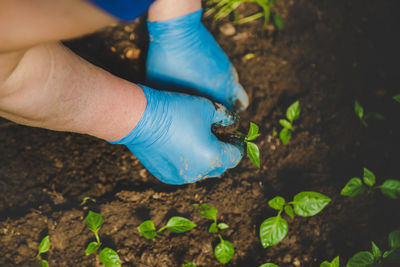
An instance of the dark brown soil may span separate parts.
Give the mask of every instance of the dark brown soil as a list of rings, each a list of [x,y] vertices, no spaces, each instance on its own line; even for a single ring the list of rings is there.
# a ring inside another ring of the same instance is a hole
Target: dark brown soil
[[[383,249],[387,249],[387,236],[390,231],[400,228],[399,200],[386,199],[380,193],[354,198],[340,196],[340,190],[349,178],[361,175],[363,166],[375,172],[379,184],[385,179],[400,179],[399,162],[400,140],[399,119],[400,105],[391,98],[400,92],[399,74],[398,1],[351,0],[347,1],[317,0],[277,0],[277,10],[285,19],[285,28],[280,32],[263,28],[261,20],[235,26],[236,33],[228,37],[218,30],[227,20],[213,24],[207,18],[205,22],[237,68],[242,83],[251,97],[251,105],[241,116],[240,128],[247,129],[249,121],[257,123],[263,136],[257,139],[262,154],[261,169],[255,167],[245,158],[237,168],[230,170],[220,178],[183,186],[171,186],[160,183],[150,175],[127,149],[88,136],[55,132],[16,125],[0,119],[0,266],[38,266],[34,259],[39,242],[46,234],[50,234],[51,246],[48,256],[50,266],[101,266],[95,255],[85,257],[84,250],[93,237],[82,221],[88,209],[102,213],[105,223],[99,234],[104,244],[118,252],[124,266],[181,266],[190,260],[202,267],[220,266],[213,256],[213,249],[219,238],[206,232],[209,222],[194,214],[191,203],[206,202],[218,207],[220,219],[231,226],[222,236],[233,243],[236,249],[235,257],[226,266],[258,266],[268,261],[281,266],[318,266],[323,261],[340,254],[342,265],[356,252],[370,249],[370,240],[374,241]],[[121,24],[68,44],[77,53],[117,75],[136,82],[143,82],[146,40],[143,21],[130,24]],[[297,217],[289,223],[289,235],[278,245],[263,249],[257,234],[261,221],[276,214],[266,203],[277,194],[289,199],[301,191],[315,191],[331,196],[332,202],[319,214],[310,218]],[[156,242],[140,237],[136,228],[143,220],[152,219],[158,227],[176,214],[195,220],[199,227],[184,234],[168,234]],[[272,132],[281,129],[278,122],[284,115],[285,109],[298,98],[301,103],[302,113],[289,145],[282,145]],[[385,114],[386,120],[370,121],[368,129],[362,126],[353,111],[354,99],[360,100],[366,110]],[[84,196],[96,197],[97,201],[82,209],[79,204]],[[238,10],[242,16],[256,9],[249,4]],[[255,53],[254,59],[243,60],[247,53]]]

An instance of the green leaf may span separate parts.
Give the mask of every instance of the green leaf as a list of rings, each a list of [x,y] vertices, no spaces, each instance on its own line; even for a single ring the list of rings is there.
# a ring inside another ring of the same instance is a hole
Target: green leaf
[[[393,96],[393,99],[398,102],[400,103],[400,94]]]
[[[341,195],[346,196],[351,196],[353,197],[365,193],[367,189],[363,184],[360,178],[354,177],[355,178],[351,178],[342,190],[341,193]]]
[[[273,18],[275,26],[280,30],[282,29],[284,24],[283,19],[279,14],[274,14]]]
[[[285,204],[285,199],[283,197],[277,196],[275,197],[268,202],[268,205],[274,209],[277,210],[281,210]]]
[[[153,221],[149,220],[146,220],[137,227],[141,235],[148,239],[154,239],[157,235],[156,229],[154,225]]]
[[[360,103],[356,100],[354,104],[354,106],[355,114],[361,119],[363,119],[364,114],[364,110]]]
[[[374,258],[373,254],[369,252],[363,251],[364,252],[360,252],[356,253],[353,257],[351,257],[347,264],[347,267],[363,267],[368,265],[369,264],[373,264],[374,262]]]
[[[214,252],[215,256],[220,263],[225,264],[230,261],[234,254],[234,248],[233,244],[228,241],[224,240],[221,237],[221,242],[215,247]]]
[[[217,223],[215,222],[213,222],[210,226],[208,231],[210,232],[208,233],[218,233]]]
[[[331,200],[330,198],[322,194],[315,192],[301,192],[296,195],[295,195],[293,203],[294,210],[297,215],[305,217],[312,216],[318,213],[327,205],[328,205]]]
[[[210,220],[216,221],[218,210],[212,206],[206,203],[204,203],[199,206],[200,205],[193,205],[195,209],[199,215],[204,217]]]
[[[265,220],[263,222],[260,227],[260,238],[262,245],[264,248],[269,247],[278,243],[287,235],[288,230],[288,226],[286,221],[279,216],[275,216],[277,217],[272,217]]]
[[[247,142],[247,154],[252,163],[255,164],[259,169],[260,167],[260,154],[258,146],[254,143],[250,142]]]
[[[109,248],[104,248],[99,254],[100,261],[106,266],[109,267],[119,267],[121,266],[119,257],[117,253],[113,250]]]
[[[379,259],[382,255],[381,251],[377,245],[372,241],[371,243],[372,247],[372,251],[375,259]]]
[[[284,119],[280,119],[282,120],[279,120],[279,122],[281,125],[283,127],[290,130],[293,130],[293,128],[292,124],[288,121]]]
[[[247,136],[246,135],[246,140],[250,141],[256,139],[259,135],[260,137],[259,130],[259,126],[254,123],[250,122],[250,126]]]
[[[97,233],[99,229],[100,229],[103,223],[103,219],[101,215],[95,212],[89,211],[89,212],[84,221],[85,221],[85,223],[91,230],[93,232]]]
[[[365,184],[371,187],[375,184],[375,180],[376,182],[375,176],[371,171],[366,168],[364,168],[364,171],[363,180]]]
[[[295,120],[297,120],[299,118],[301,110],[300,109],[300,105],[299,101],[295,101],[295,102],[291,104],[288,108],[286,112],[286,116],[289,121],[292,122]]]
[[[86,202],[90,200],[90,201],[95,202],[96,202],[96,199],[89,197],[84,197],[80,205],[82,206],[82,205],[86,204]]]
[[[183,233],[192,229],[197,226],[196,225],[196,224],[191,221],[190,220],[183,217],[175,216],[170,218],[165,227],[166,228],[172,232],[175,233]]]
[[[292,133],[289,129],[285,128],[283,128],[280,132],[279,136],[281,141],[282,141],[283,144],[285,144],[291,139]]]
[[[285,213],[292,219],[294,219],[294,214],[292,206],[288,205],[287,204],[284,208]]]
[[[263,264],[259,267],[280,267],[278,265],[271,263],[266,263],[264,264]]]
[[[50,247],[50,244],[49,235],[48,235],[44,237],[41,241],[38,248],[38,255],[39,255],[48,251]]]
[[[182,267],[197,267],[194,263],[190,262],[189,262],[183,265],[185,266]]]
[[[383,255],[384,261],[383,261],[385,265],[383,266],[398,266],[399,261],[400,263],[400,248],[396,248],[389,251],[386,251]],[[396,263],[397,265],[395,265]]]
[[[331,267],[339,267],[340,263],[339,256],[337,256],[332,260],[331,265]]]
[[[400,230],[395,230],[389,234],[389,244],[392,249],[399,248],[400,248]]]
[[[330,262],[326,261],[325,261],[321,263],[320,266],[321,267],[332,267],[332,264]]]
[[[382,194],[383,194],[393,199],[398,199],[396,198],[400,197],[400,182],[399,180],[389,179],[385,181],[380,187]]]
[[[220,223],[216,226],[218,226],[218,228],[222,230],[230,228],[228,227],[230,226],[224,223]]]
[[[90,242],[85,251],[85,255],[87,256],[93,253],[94,252],[96,252],[100,247],[102,245],[96,242]]]
[[[49,265],[47,261],[45,260],[41,260],[40,263],[40,267],[49,267]]]

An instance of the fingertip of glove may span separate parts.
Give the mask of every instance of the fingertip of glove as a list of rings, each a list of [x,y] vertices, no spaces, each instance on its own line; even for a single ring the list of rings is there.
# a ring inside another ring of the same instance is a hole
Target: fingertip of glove
[[[234,92],[235,98],[233,102],[233,106],[232,109],[235,110],[240,111],[244,111],[249,105],[249,98],[246,92],[242,86],[238,83],[235,82],[235,87]]]

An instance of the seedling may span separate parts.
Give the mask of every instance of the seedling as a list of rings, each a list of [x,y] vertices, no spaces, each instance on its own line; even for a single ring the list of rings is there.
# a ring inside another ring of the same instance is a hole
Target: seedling
[[[275,6],[275,0],[209,0],[205,5],[212,6],[206,10],[206,15],[214,14],[214,20],[217,21],[222,19],[228,16],[229,14],[234,13],[236,23],[241,24],[245,23],[264,17],[264,27],[269,23],[271,15],[271,8]],[[262,11],[248,16],[240,19],[236,10],[239,6],[246,2],[251,2],[256,4],[263,9]],[[275,25],[279,30],[283,28],[283,19],[279,14],[273,13],[272,15],[273,21]]]
[[[397,230],[390,233],[388,238],[389,240],[389,245],[390,249],[382,253],[381,249],[373,242],[371,242],[372,252],[365,251],[359,252],[350,258],[346,266],[349,267],[370,267],[399,266],[397,265],[400,261],[400,230]]]
[[[99,237],[98,233],[103,223],[103,219],[101,215],[90,210],[84,221],[90,230],[94,233],[97,242],[90,242],[85,251],[85,255],[87,256],[95,252],[100,248],[102,244]],[[113,250],[109,248],[105,248],[100,251],[99,256],[100,260],[105,266],[110,267],[119,267],[121,266],[119,257],[117,253]]]
[[[96,199],[95,199],[91,197],[84,197],[80,205],[81,206],[85,205],[87,202],[87,201],[91,201],[95,203],[96,203]]]
[[[217,218],[218,210],[214,207],[206,203],[202,203],[201,205],[197,204],[193,204],[194,208],[199,215],[212,221],[213,221],[209,228],[209,233],[217,233],[222,230],[229,228],[227,224],[222,222],[218,223]],[[220,263],[224,264],[230,261],[234,254],[234,247],[232,243],[226,240],[224,240],[220,234],[218,234],[219,240],[220,238],[220,243],[215,247],[214,252],[215,256]]]
[[[400,94],[393,96],[393,99],[399,103],[400,103]]]
[[[278,265],[271,263],[266,263],[264,264],[263,264],[259,267],[280,267]]]
[[[367,128],[368,126],[367,120],[370,118],[381,120],[385,119],[385,117],[381,114],[373,112],[369,112],[365,113],[364,109],[358,101],[356,100],[354,104],[354,107],[355,113],[358,117],[359,118],[362,125]]]
[[[246,151],[247,155],[252,163],[256,165],[259,169],[260,167],[260,154],[258,146],[254,143],[249,141],[255,140],[259,135],[260,137],[259,130],[259,126],[254,123],[250,122],[250,127],[248,132],[247,135],[244,134],[238,131],[237,130],[237,134],[245,138],[243,140],[246,145]]]
[[[319,267],[339,267],[340,265],[339,256],[338,256],[334,258],[331,262],[325,261],[319,265],[321,266]]]
[[[374,186],[376,182],[375,174],[366,168],[364,168],[363,181],[360,178],[356,177],[350,179],[342,190],[340,195],[353,197],[367,193],[371,193],[378,189],[385,195],[390,198],[395,199],[400,198],[400,180],[388,179],[384,181],[382,185],[378,186]]]
[[[182,267],[197,267],[194,263],[190,262],[189,262],[183,265],[185,266]]]
[[[183,217],[176,216],[170,218],[165,226],[162,227],[157,231],[154,225],[154,222],[150,220],[145,221],[137,227],[138,230],[141,235],[148,239],[152,239],[153,240],[157,237],[162,236],[162,232],[166,229],[174,233],[183,233],[192,229],[197,226],[197,225],[188,219],[187,219]]]
[[[43,253],[49,252],[48,251],[50,247],[50,242],[49,237],[47,234],[41,241],[38,248],[38,252],[35,258],[40,262],[40,266],[43,267],[48,267],[49,265],[47,261],[42,259],[41,256],[42,252]]]
[[[299,101],[296,101],[290,105],[287,109],[286,112],[286,116],[287,120],[283,119],[279,120],[279,122],[283,128],[280,132],[279,135],[280,139],[284,145],[285,144],[291,139],[292,133],[295,129],[294,125],[293,127],[293,122],[299,118],[301,111],[300,105]]]
[[[288,202],[282,197],[278,196],[272,199],[267,204],[274,209],[279,211],[277,216],[268,218],[262,222],[259,233],[262,246],[265,248],[272,246],[278,243],[286,237],[288,230],[288,225],[286,220],[281,217],[283,211],[292,219],[294,219],[294,214],[304,217],[308,217],[313,216],[320,212],[331,200],[330,198],[322,194],[314,192],[301,192],[294,196],[294,201]]]

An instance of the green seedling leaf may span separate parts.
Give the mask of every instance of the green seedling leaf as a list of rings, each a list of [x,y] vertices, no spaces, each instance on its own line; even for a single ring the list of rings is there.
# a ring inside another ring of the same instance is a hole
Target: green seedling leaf
[[[302,192],[295,195],[293,203],[294,210],[297,215],[305,217],[312,216],[318,213],[327,205],[328,205],[331,200],[330,198],[322,194],[314,192]]]
[[[49,235],[48,235],[44,237],[41,241],[38,248],[38,252],[37,256],[38,256],[43,253],[45,253],[49,250],[50,246],[50,244]]]
[[[294,214],[292,206],[288,205],[287,204],[284,208],[285,213],[292,219],[294,219]]]
[[[214,251],[215,256],[220,263],[225,264],[230,261],[234,254],[234,247],[232,243],[221,238],[220,237],[221,241],[215,248]]]
[[[280,267],[278,265],[271,263],[266,263],[264,264],[263,264],[259,267]]]
[[[192,229],[197,226],[197,225],[188,219],[184,218],[185,217],[173,216],[175,217],[171,217],[164,228],[166,228],[170,231],[174,233],[183,233]]]
[[[292,122],[298,119],[300,115],[301,110],[300,109],[300,105],[299,101],[295,101],[295,102],[291,104],[288,108],[286,112],[286,116],[289,121]]]
[[[250,126],[247,136],[246,135],[246,140],[249,141],[256,139],[259,135],[260,136],[259,132],[259,128],[258,125],[254,124],[255,123],[250,122]]]
[[[85,255],[87,256],[93,253],[94,252],[95,252],[100,248],[101,244],[96,242],[90,242],[85,251]]]
[[[260,154],[258,146],[254,143],[250,142],[247,142],[247,154],[251,162],[257,166],[259,169],[260,167]]]
[[[284,24],[283,19],[279,14],[274,14],[273,19],[275,26],[280,30],[282,29]]]
[[[274,209],[277,210],[281,210],[285,204],[285,199],[282,197],[279,196],[275,197],[268,202],[268,205]]]
[[[224,229],[228,229],[230,227],[226,224],[224,223],[220,223],[217,225],[219,229],[224,230]]]
[[[208,233],[218,233],[217,223],[215,222],[213,222],[210,226],[208,231],[210,232]]]
[[[386,251],[383,256],[384,260],[385,261],[383,261],[385,265],[383,266],[395,266],[397,267],[399,262],[400,262],[400,248],[396,248],[389,251]]]
[[[353,197],[365,193],[367,189],[363,184],[360,178],[354,177],[355,178],[351,178],[342,190],[341,193],[341,195],[345,196],[349,196]]]
[[[320,267],[339,267],[339,256],[335,257],[332,261],[332,262],[325,261],[322,263],[321,263]]]
[[[284,119],[280,119],[282,120],[279,120],[279,122],[281,125],[283,127],[290,130],[293,130],[293,128],[292,124],[288,121]]]
[[[141,235],[148,239],[154,239],[157,235],[156,229],[154,225],[153,221],[149,220],[147,220],[145,221],[137,227]]]
[[[49,265],[47,261],[45,260],[41,260],[40,263],[40,267],[49,267]]]
[[[372,241],[371,243],[372,249],[373,254],[375,259],[379,259],[382,255],[381,251],[377,245]]]
[[[96,202],[96,199],[89,197],[84,197],[80,205],[82,206],[86,204],[89,200],[93,202]]]
[[[119,267],[121,266],[119,257],[117,253],[113,250],[109,248],[104,248],[99,254],[100,261],[106,266],[109,267]]]
[[[196,265],[191,262],[189,262],[187,263],[182,267],[198,267]]]
[[[354,104],[354,108],[355,114],[360,118],[358,119],[363,119],[364,115],[364,110],[360,103],[356,100]]]
[[[84,221],[85,221],[85,224],[89,227],[92,232],[97,233],[100,228],[101,228],[103,221],[103,219],[101,215],[97,213],[90,211],[89,212]]]
[[[212,206],[206,203],[204,203],[199,206],[198,204],[192,204],[199,215],[213,221],[216,221],[218,210]]]
[[[280,139],[284,145],[291,139],[292,133],[289,129],[285,128],[284,128],[281,130],[279,135]]]
[[[263,247],[266,248],[276,244],[280,242],[287,234],[288,230],[288,226],[286,221],[279,216],[275,216],[277,217],[272,217],[265,220],[263,222],[260,227],[260,239]]]
[[[400,182],[399,180],[389,179],[385,181],[380,187],[382,194],[383,194],[393,199],[398,199],[396,198],[400,197]]]
[[[369,252],[363,251],[364,252],[360,252],[356,253],[353,257],[351,257],[347,264],[347,267],[364,267],[370,264],[373,264],[374,262],[374,258],[373,254]]]
[[[371,187],[375,184],[376,181],[375,176],[371,171],[366,168],[364,168],[364,171],[363,180],[365,184]]]
[[[389,234],[389,244],[392,249],[400,248],[400,230],[395,230]]]
[[[393,99],[399,103],[400,103],[400,94],[393,96]]]

